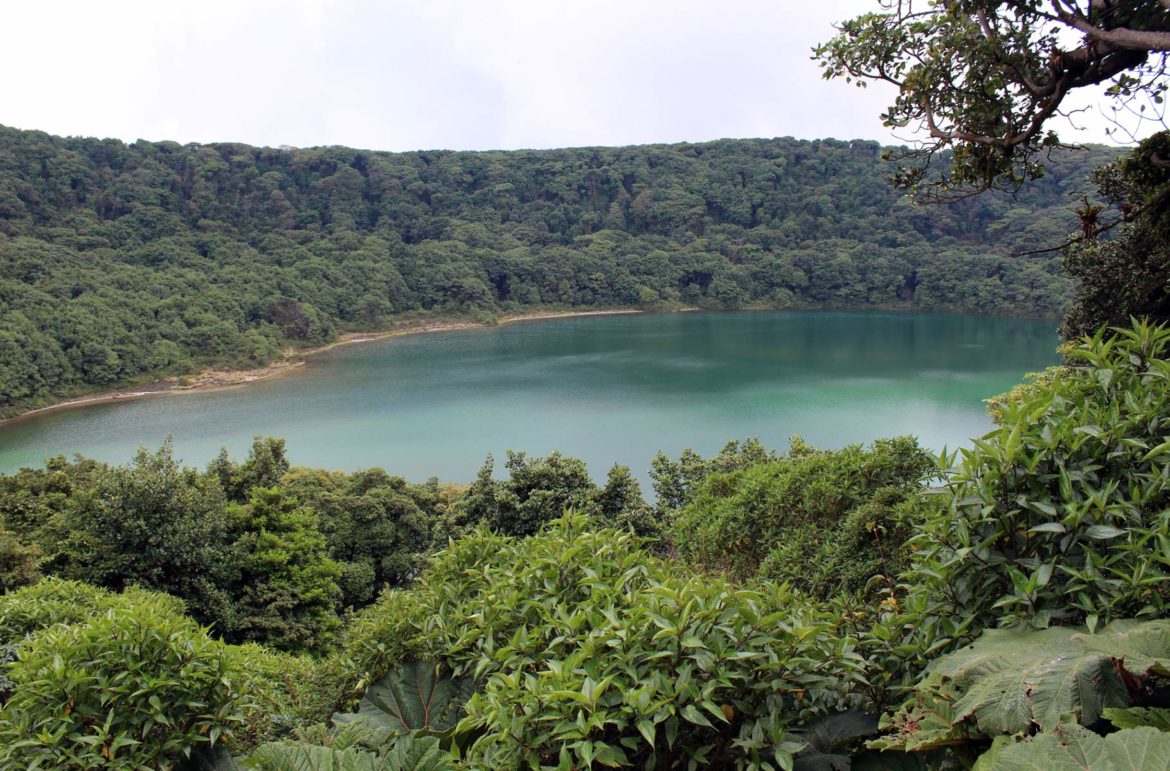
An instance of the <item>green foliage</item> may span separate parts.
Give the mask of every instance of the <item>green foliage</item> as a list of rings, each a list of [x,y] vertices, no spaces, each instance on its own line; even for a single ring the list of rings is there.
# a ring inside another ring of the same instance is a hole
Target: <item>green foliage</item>
[[[43,551],[34,544],[24,543],[17,535],[6,528],[3,517],[0,517],[0,594],[10,590],[34,583],[42,577],[38,564]]]
[[[834,714],[813,720],[807,728],[797,734],[804,744],[795,757],[794,771],[834,771],[851,768],[852,745],[857,745],[860,739],[873,735],[878,729],[878,718],[862,712],[853,711]]]
[[[441,749],[439,740],[430,736],[420,735],[417,731],[406,735],[395,737],[384,755],[386,771],[453,771],[454,767],[449,755]]]
[[[472,524],[482,523],[497,532],[508,535],[532,535],[548,522],[557,519],[568,509],[593,511],[597,490],[582,460],[566,457],[555,451],[545,458],[529,460],[526,453],[509,451],[505,465],[509,473],[508,480],[498,481],[493,478],[494,459],[489,455],[466,495],[460,502],[461,518]]]
[[[127,611],[146,601],[156,607],[166,606],[166,611],[173,615],[181,615],[186,611],[183,603],[176,598],[132,587],[121,593],[115,593],[85,583],[54,578],[46,578],[40,582],[0,596],[0,643],[16,643],[39,631],[58,624],[70,625],[85,622],[92,617],[110,610]]]
[[[1164,732],[1170,732],[1170,709],[1154,707],[1131,707],[1129,708],[1107,708],[1102,711],[1103,716],[1118,729],[1134,728],[1149,726]]]
[[[1056,731],[1070,720],[1085,726],[1095,726],[1108,710],[1128,708],[1166,685],[1170,672],[1170,621],[1117,621],[1095,634],[1060,626],[1042,630],[987,630],[973,645],[938,658],[928,666],[911,699],[896,713],[882,719],[882,728],[890,734],[870,744],[876,748],[918,751],[946,746],[977,738]]]
[[[999,741],[985,757],[981,757],[975,768],[979,771],[1138,771],[1170,767],[1170,735],[1152,728],[1136,728],[1123,730],[1102,737],[1079,725],[1066,723],[1049,733],[1045,733],[1013,743],[1006,739]]]
[[[317,513],[317,526],[326,537],[329,554],[342,570],[338,582],[342,595],[340,603],[343,607],[365,607],[383,587],[407,584],[418,573],[425,557],[440,541],[445,542],[451,506],[458,493],[452,486],[440,486],[434,479],[425,484],[411,484],[380,469],[369,469],[349,474],[297,468],[290,471],[282,484],[283,490]]]
[[[874,572],[892,575],[900,565],[892,563],[906,530],[892,525],[889,510],[917,488],[919,481],[934,469],[934,460],[909,437],[876,441],[867,451],[856,445],[837,451],[816,451],[796,439],[788,455],[725,473],[711,473],[673,525],[673,541],[681,556],[707,569],[723,570],[740,579],[757,574],[790,581],[807,590],[827,595],[845,591],[862,591]]]
[[[505,465],[509,475],[504,481],[493,477],[494,459],[489,455],[473,483],[456,505],[457,520],[464,527],[482,524],[501,534],[525,536],[537,532],[540,528],[571,510],[597,517],[605,525],[627,528],[641,535],[653,538],[662,537],[662,523],[644,501],[637,481],[625,466],[615,465],[609,472],[605,487],[598,488],[590,477],[583,461],[564,456],[555,451],[545,458],[529,459],[526,453],[509,451]]]
[[[341,713],[333,715],[333,722],[341,726],[354,724],[377,737],[379,743],[387,737],[419,731],[431,734],[449,734],[463,714],[463,706],[474,690],[474,683],[471,678],[450,676],[440,666],[426,662],[403,662],[368,689],[362,698],[357,713]]]
[[[690,448],[684,450],[677,461],[671,459],[661,451],[653,458],[650,473],[660,512],[667,518],[672,518],[696,496],[708,476],[713,473],[727,473],[753,465],[775,459],[775,453],[766,449],[758,439],[750,437],[742,441],[729,441],[714,458],[706,459]],[[799,437],[792,437],[794,447],[799,441]]]
[[[595,500],[596,512],[595,518],[605,526],[628,530],[641,537],[658,542],[665,537],[665,524],[659,514],[647,504],[642,495],[640,484],[630,471],[629,467],[615,464],[608,473],[605,485],[597,492]]]
[[[418,572],[427,555],[454,530],[452,507],[462,488],[437,483],[411,484],[375,468],[351,474],[303,469],[287,470],[282,439],[258,437],[246,462],[238,465],[222,453],[204,473],[178,466],[167,443],[156,453],[139,452],[132,466],[115,468],[85,460],[50,459],[43,468],[0,477],[0,517],[15,524],[10,535],[0,528],[0,578],[14,589],[45,574],[79,579],[115,589],[132,584],[165,590],[182,599],[199,621],[212,623],[217,633],[230,642],[257,641],[286,650],[325,650],[339,626],[338,607],[363,607],[381,586],[408,583]],[[275,479],[275,487],[259,486]]]
[[[49,564],[54,574],[118,590],[134,583],[182,598],[196,618],[229,629],[230,599],[225,592],[234,566],[224,558],[228,544],[227,522],[221,488],[193,470],[181,468],[173,457],[169,440],[154,454],[140,448],[130,467],[104,468],[95,473],[94,485],[73,497],[60,522],[63,540]]]
[[[1095,223],[1101,214],[1094,209],[1090,222],[1084,225],[1087,237],[1064,250],[1064,271],[1078,282],[1074,304],[1062,324],[1061,335],[1068,339],[1091,335],[1104,326],[1128,326],[1131,317],[1159,323],[1170,322],[1170,254],[1166,246],[1170,231],[1170,181],[1161,160],[1170,148],[1170,132],[1163,131],[1144,140],[1127,156],[1096,170],[1094,176],[1101,196],[1122,209],[1118,217],[1127,221],[1107,237],[1098,238],[1090,226],[1109,227],[1103,223]],[[1090,205],[1086,202],[1082,215]]]
[[[449,755],[441,749],[436,738],[412,733],[394,738],[383,751],[377,753],[353,747],[340,748],[290,743],[273,743],[264,745],[246,759],[246,765],[259,771],[453,771],[454,766]]]
[[[1019,197],[964,202],[924,213],[885,183],[892,170],[875,143],[826,140],[726,140],[694,144],[536,151],[379,153],[336,147],[285,151],[234,144],[203,145],[58,138],[35,131],[0,130],[0,416],[75,394],[209,366],[255,366],[280,356],[282,347],[324,343],[341,329],[380,329],[411,318],[453,315],[488,323],[500,316],[543,308],[892,308],[1050,316],[1061,314],[1071,293],[1071,283],[1057,274],[1057,255],[1020,262],[1008,253],[1058,242],[1076,221],[1065,207],[1069,191],[1084,188],[1088,168],[1113,156],[1111,151],[1056,155],[1049,182]]]
[[[306,656],[296,656],[272,650],[259,644],[225,645],[225,654],[236,675],[232,685],[243,697],[239,710],[242,720],[233,730],[230,746],[238,752],[244,752],[262,743],[286,738],[296,727],[325,719],[338,696],[322,678],[318,662]]]
[[[337,748],[283,742],[267,744],[260,747],[248,758],[247,765],[260,771],[379,771],[385,768],[374,753],[357,748],[335,749]]]
[[[835,620],[779,585],[740,590],[719,579],[687,578],[642,550],[635,536],[610,530],[592,531],[580,516],[558,520],[540,534],[521,541],[477,531],[441,551],[413,590],[391,592],[357,618],[344,643],[340,675],[361,689],[402,661],[433,659],[482,679],[484,685],[467,703],[468,715],[457,732],[475,737],[466,754],[474,767],[524,768],[541,764],[644,763],[683,768],[692,761],[730,768],[780,768],[799,745],[787,743],[786,729],[800,720],[850,705],[861,667],[849,641],[836,635]]]
[[[73,625],[57,624],[44,629],[19,646],[17,661],[8,668],[14,691],[0,715],[0,767],[59,769],[147,769],[167,767],[187,756],[196,746],[226,740],[241,720],[233,670],[221,644],[210,639],[194,622],[176,613],[171,597],[139,596],[131,605],[105,611]]]
[[[1159,103],[1165,90],[1166,61],[1155,54],[1165,49],[1164,36],[1170,28],[1170,13],[1159,3],[1065,3],[1054,14],[1048,5],[1032,0],[973,0],[921,6],[903,3],[875,3],[876,10],[840,24],[836,37],[815,49],[826,78],[843,77],[864,87],[870,81],[892,84],[898,89],[894,102],[882,116],[887,126],[915,128],[925,137],[917,148],[902,154],[920,161],[920,165],[900,171],[897,181],[910,186],[922,181],[927,170],[923,164],[944,148],[952,148],[949,171],[941,180],[927,180],[945,191],[1002,186],[1017,188],[1026,180],[1040,177],[1042,156],[1060,143],[1047,119],[1062,112],[1062,100],[1077,89],[1114,81],[1108,92],[1115,112],[1127,107],[1137,117],[1146,106],[1130,107],[1130,101],[1140,95]]]
[[[916,553],[908,581],[932,596],[929,619],[964,618],[974,629],[996,623],[1094,623],[1114,618],[1163,616],[1170,594],[1170,542],[1166,538],[1170,508],[1170,371],[1169,330],[1142,324],[1074,344],[1065,354],[1077,365],[1020,390],[1015,398],[1000,405],[999,427],[962,451],[962,461],[947,482],[946,492],[927,513],[911,543]]]
[[[290,466],[285,454],[285,442],[282,438],[256,436],[247,460],[239,466],[232,462],[225,449],[209,464],[208,474],[218,479],[220,486],[229,500],[241,503],[247,502],[254,487],[278,487]]]
[[[261,641],[280,650],[324,650],[339,625],[334,606],[339,591],[336,582],[342,572],[328,555],[325,538],[318,530],[314,512],[298,505],[279,488],[252,487],[248,504],[233,509],[233,559],[239,572],[239,584],[232,593],[235,598],[234,622],[229,634],[233,640]]]

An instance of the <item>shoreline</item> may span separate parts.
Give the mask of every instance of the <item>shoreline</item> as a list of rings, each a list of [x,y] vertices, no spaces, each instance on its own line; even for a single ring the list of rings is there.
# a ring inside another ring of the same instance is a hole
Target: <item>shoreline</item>
[[[26,411],[10,418],[0,419],[0,427],[42,414],[124,401],[132,401],[157,396],[184,394],[236,388],[288,374],[304,366],[307,358],[342,346],[438,332],[482,330],[515,323],[577,317],[642,314],[647,312],[637,309],[613,309],[607,310],[554,312],[521,314],[500,318],[494,325],[466,320],[421,319],[408,321],[394,329],[371,332],[351,332],[341,334],[338,339],[325,345],[304,349],[287,349],[281,360],[259,368],[236,370],[209,368],[189,376],[169,376],[136,389],[122,389],[71,399]],[[688,308],[679,312],[690,312],[696,310]],[[189,382],[180,384],[181,379]]]
[[[259,381],[272,379],[297,371],[306,364],[309,357],[346,345],[378,341],[391,338],[440,332],[482,330],[516,323],[541,321],[575,317],[716,312],[843,312],[938,313],[942,315],[971,315],[979,318],[984,314],[960,314],[899,308],[746,308],[727,311],[711,311],[696,307],[683,307],[669,310],[614,309],[583,311],[557,311],[524,313],[504,316],[491,323],[438,317],[409,319],[388,330],[343,333],[333,342],[312,348],[286,349],[281,360],[259,368],[236,370],[208,368],[192,375],[169,376],[137,388],[122,389],[74,398],[26,411],[14,416],[0,420],[0,427],[43,414],[123,401],[132,401],[155,396],[178,395],[242,387]],[[180,385],[180,379],[188,381]]]

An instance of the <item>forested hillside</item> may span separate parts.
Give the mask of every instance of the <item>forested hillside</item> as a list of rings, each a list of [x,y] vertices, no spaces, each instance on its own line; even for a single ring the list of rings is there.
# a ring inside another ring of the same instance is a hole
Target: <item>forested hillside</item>
[[[1059,156],[1045,178],[1013,198],[984,197],[944,206],[917,206],[887,183],[892,170],[875,143],[781,139],[541,151],[380,153],[337,147],[305,149],[64,138],[0,127],[0,416],[75,393],[212,364],[257,365],[277,357],[282,347],[325,342],[342,329],[383,329],[404,314],[457,315],[489,321],[496,315],[544,307],[745,308],[877,307],[1056,317],[1065,309],[1072,289],[1054,254],[1012,258],[1011,252],[1060,243],[1076,225],[1071,195],[1087,188],[1087,171],[1112,156],[1103,147]]]

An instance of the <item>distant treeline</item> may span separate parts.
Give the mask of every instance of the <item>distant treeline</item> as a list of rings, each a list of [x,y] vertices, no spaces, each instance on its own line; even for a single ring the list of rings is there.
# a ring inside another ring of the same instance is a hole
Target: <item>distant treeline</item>
[[[0,416],[74,393],[211,364],[258,365],[279,356],[282,347],[328,341],[341,329],[379,329],[406,315],[457,315],[490,321],[495,315],[544,307],[888,308],[1054,317],[1065,311],[1072,291],[1055,255],[1013,258],[1011,252],[1058,243],[1076,226],[1070,195],[1085,188],[1088,171],[1112,156],[1104,147],[1064,154],[1018,198],[984,197],[947,206],[918,206],[888,184],[892,170],[876,143],[782,139],[540,151],[379,153],[338,147],[302,149],[67,138],[0,127]]]

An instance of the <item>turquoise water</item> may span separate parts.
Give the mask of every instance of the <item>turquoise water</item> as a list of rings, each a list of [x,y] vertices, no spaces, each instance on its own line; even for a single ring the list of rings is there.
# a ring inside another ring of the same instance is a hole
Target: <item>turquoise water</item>
[[[341,347],[318,355],[293,374],[239,388],[172,395],[43,414],[0,427],[0,473],[37,465],[50,455],[78,453],[114,463],[126,463],[140,444],[154,450],[170,434],[178,457],[187,465],[204,465],[223,447],[242,460],[255,435],[283,435],[293,464],[348,470],[377,466],[412,480],[470,481],[489,452],[501,460],[507,448],[542,456],[555,449],[585,460],[597,480],[617,461],[644,478],[654,454],[661,449],[675,457],[687,446],[711,455],[728,440],[756,435],[770,447],[787,448],[789,435],[798,434],[815,446],[832,447],[909,433],[934,450],[960,445],[992,428],[981,400],[1011,388],[1027,373],[1056,362],[1054,322],[894,313],[782,313],[778,312],[581,317],[507,325],[491,329],[426,334]]]

